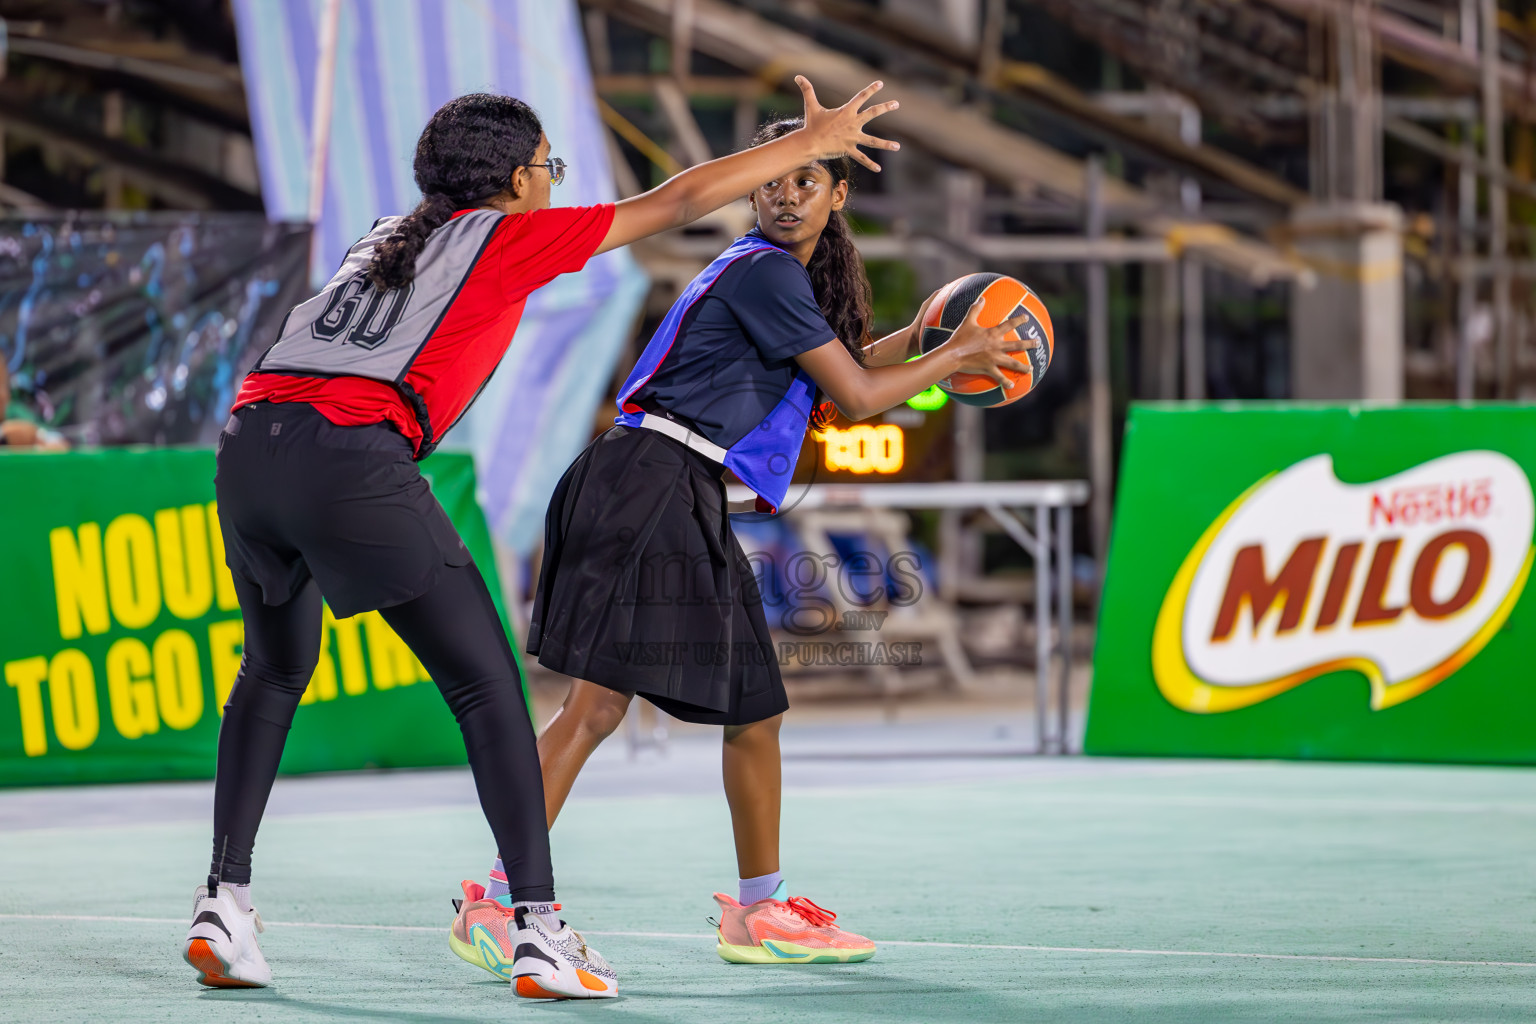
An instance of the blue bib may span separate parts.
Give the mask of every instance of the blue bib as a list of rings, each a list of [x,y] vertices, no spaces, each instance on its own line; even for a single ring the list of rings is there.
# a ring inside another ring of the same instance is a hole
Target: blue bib
[[[728,449],[723,463],[773,511],[777,511],[787,493],[803,442],[816,387],[809,375],[800,368],[784,396],[764,418]],[[728,267],[752,253],[777,248],[763,240],[749,236],[738,239],[690,283],[667,313],[619,392],[617,424],[638,428],[644,411],[629,400],[658,370],[677,339],[677,334],[690,308],[701,300]]]

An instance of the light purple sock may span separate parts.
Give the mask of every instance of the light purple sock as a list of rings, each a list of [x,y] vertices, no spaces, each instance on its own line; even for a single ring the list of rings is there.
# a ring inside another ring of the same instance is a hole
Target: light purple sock
[[[552,932],[558,932],[563,926],[555,904],[538,904],[527,902],[512,902],[510,898],[510,889],[502,861],[498,856],[489,874],[489,884],[485,895],[486,899],[497,899],[509,906],[526,908],[540,917]]]
[[[776,871],[772,873],[756,877],[739,879],[739,902],[745,906],[773,895],[783,883],[782,872]]]
[[[489,899],[493,899],[504,896],[509,895],[510,889],[502,861],[498,856],[490,872],[485,896]]]

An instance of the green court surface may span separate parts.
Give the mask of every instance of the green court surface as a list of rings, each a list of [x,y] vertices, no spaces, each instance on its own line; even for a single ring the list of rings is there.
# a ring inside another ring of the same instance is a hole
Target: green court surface
[[[557,880],[569,917],[620,970],[621,999],[600,1003],[530,1003],[449,953],[445,932],[460,877],[483,877],[491,841],[461,771],[282,781],[256,851],[256,903],[269,923],[263,945],[278,980],[268,991],[202,991],[177,955],[194,888],[206,868],[208,788],[203,784],[0,793],[0,1021],[474,1021],[584,1018],[617,1021],[1528,1021],[1536,1018],[1536,773],[1516,769],[1330,764],[1016,759],[806,760],[788,765],[784,852],[791,884],[883,944],[875,959],[859,966],[735,967],[717,960],[705,916],[735,875],[714,747],[681,750],[663,767],[614,763],[571,803],[554,833]]]

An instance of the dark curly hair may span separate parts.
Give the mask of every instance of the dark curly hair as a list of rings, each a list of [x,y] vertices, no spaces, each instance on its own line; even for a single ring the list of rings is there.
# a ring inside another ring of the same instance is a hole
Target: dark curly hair
[[[423,196],[421,203],[398,223],[391,234],[377,245],[367,275],[378,289],[400,288],[413,281],[416,261],[432,232],[448,221],[456,211],[477,206],[510,189],[510,179],[518,166],[532,161],[543,132],[538,115],[525,103],[512,97],[474,92],[449,101],[435,112],[419,136],[414,159],[414,178]]]
[[[872,320],[872,293],[861,256],[853,241],[843,211],[833,210],[818,240],[807,268],[818,304],[825,318],[858,363],[864,364],[863,346],[871,339]],[[773,141],[803,127],[803,119],[793,118],[770,122],[759,129],[751,143],[753,147]],[[831,174],[834,182],[848,182],[851,188],[853,161],[845,156],[816,161]]]

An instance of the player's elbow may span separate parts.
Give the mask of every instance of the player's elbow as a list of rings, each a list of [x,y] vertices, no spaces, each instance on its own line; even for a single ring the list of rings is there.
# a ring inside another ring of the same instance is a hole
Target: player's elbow
[[[700,194],[701,183],[693,180],[698,176],[685,173],[670,180],[664,191],[665,206],[664,215],[672,227],[680,227],[691,223],[710,211],[704,203]]]
[[[874,415],[881,410],[862,396],[857,394],[849,394],[841,397],[828,393],[840,413],[846,420],[857,422]]]

